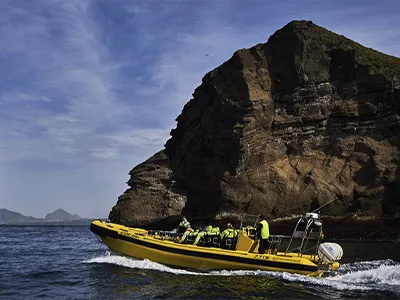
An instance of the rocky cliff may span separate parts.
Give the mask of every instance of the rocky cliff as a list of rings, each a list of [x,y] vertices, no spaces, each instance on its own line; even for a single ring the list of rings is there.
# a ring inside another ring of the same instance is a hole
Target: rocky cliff
[[[304,213],[332,200],[337,199],[323,210],[324,214],[335,216],[347,215],[389,217],[399,217],[400,210],[400,59],[372,50],[309,22],[295,20],[273,34],[265,44],[259,44],[249,49],[238,50],[228,61],[206,75],[177,119],[177,124],[163,150],[131,170],[128,190],[120,196],[109,217],[111,221],[133,226],[145,225],[182,212],[192,218],[204,218],[227,212],[257,214],[262,213],[272,218]]]

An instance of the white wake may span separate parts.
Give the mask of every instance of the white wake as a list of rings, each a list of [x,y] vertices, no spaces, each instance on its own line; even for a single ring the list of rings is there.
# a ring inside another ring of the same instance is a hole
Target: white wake
[[[400,264],[389,260],[383,260],[360,262],[341,265],[340,271],[327,277],[319,278],[281,272],[274,272],[255,270],[240,270],[230,271],[226,270],[216,271],[191,271],[173,268],[147,260],[141,260],[115,255],[108,252],[104,255],[83,261],[83,263],[94,264],[112,264],[134,269],[139,269],[152,270],[180,275],[209,276],[263,276],[279,278],[285,281],[298,282],[320,286],[328,286],[340,290],[400,290]]]

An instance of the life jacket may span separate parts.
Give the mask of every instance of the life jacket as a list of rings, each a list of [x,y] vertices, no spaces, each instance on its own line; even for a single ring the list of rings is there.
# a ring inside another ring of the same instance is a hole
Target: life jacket
[[[213,227],[212,229],[212,233],[216,234],[220,234],[220,230],[219,227]]]
[[[190,227],[190,222],[186,221],[181,221],[183,222],[180,222],[179,226],[187,228]]]
[[[199,234],[200,230],[198,229],[195,230],[190,232],[189,235],[192,236],[197,236]]]
[[[236,237],[238,233],[237,230],[230,228],[228,228],[224,230],[221,234],[221,239],[226,238],[234,238]]]
[[[206,230],[207,234],[214,235],[216,235],[220,233],[219,231],[219,227],[214,227],[211,225],[210,225],[206,227]]]
[[[187,221],[184,221],[180,222],[180,223],[178,227],[178,233],[183,233],[187,230],[186,229],[191,227],[190,224],[191,223]]]
[[[266,220],[262,220],[260,223],[262,225],[261,232],[261,238],[264,239],[268,239],[269,235],[270,235],[269,232],[269,226]]]

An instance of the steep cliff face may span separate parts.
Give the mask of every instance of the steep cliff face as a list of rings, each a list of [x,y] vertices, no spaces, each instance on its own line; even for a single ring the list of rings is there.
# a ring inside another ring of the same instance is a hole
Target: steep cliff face
[[[110,212],[109,219],[117,223],[134,226],[150,224],[164,218],[176,215],[180,215],[182,210],[185,206],[186,200],[185,191],[176,189],[173,172],[169,166],[169,160],[164,151],[160,151],[143,163],[138,165],[129,172],[131,178],[127,183],[130,187],[118,199],[117,205],[113,207],[112,211]]]
[[[142,225],[182,212],[193,217],[208,217],[225,212],[264,214],[270,217],[280,217],[311,210],[331,200],[337,200],[323,210],[328,215],[352,214],[374,216],[393,216],[400,214],[400,59],[374,51],[308,22],[297,21],[290,23],[270,37],[267,43],[238,51],[224,64],[207,74],[177,119],[177,124],[163,150],[131,171],[130,188],[120,198],[110,214],[111,221],[132,225]]]

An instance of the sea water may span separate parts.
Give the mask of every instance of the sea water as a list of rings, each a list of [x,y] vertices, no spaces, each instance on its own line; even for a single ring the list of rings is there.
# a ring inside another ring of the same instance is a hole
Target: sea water
[[[237,271],[201,271],[173,268],[146,260],[138,260],[113,254],[90,231],[88,227],[55,227],[2,226],[0,230],[0,299],[151,299],[155,298],[168,299],[400,299],[400,244],[395,242],[379,242],[339,241],[345,251],[341,267],[338,271],[327,274],[322,278],[313,278],[287,273],[245,270]]]

